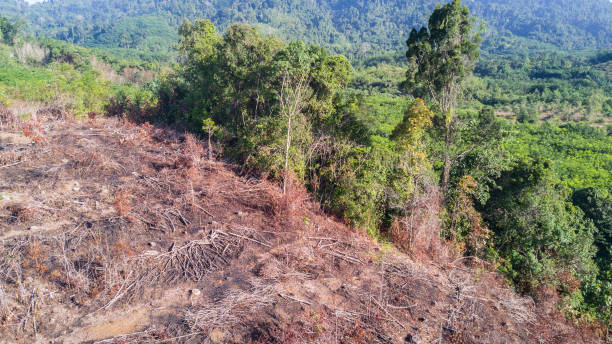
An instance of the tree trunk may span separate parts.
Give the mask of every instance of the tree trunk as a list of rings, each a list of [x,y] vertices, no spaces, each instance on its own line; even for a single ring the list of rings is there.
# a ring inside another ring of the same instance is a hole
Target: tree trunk
[[[212,134],[210,130],[209,129],[208,136],[208,159],[209,161],[212,160],[212,151],[211,138],[211,134]]]
[[[288,124],[286,141],[285,160],[284,170],[283,183],[283,194],[286,194],[289,172],[289,153],[291,141],[291,128],[292,116],[290,112],[288,115]]]
[[[444,153],[443,172],[442,174],[441,187],[445,200],[448,195],[449,182],[450,178],[451,166],[450,152],[451,140],[451,130],[452,116],[452,110],[448,110],[446,118],[445,148]]]
[[[448,190],[449,186],[450,172],[451,168],[450,159],[448,152],[448,146],[449,148],[448,144],[446,150],[444,154],[443,173],[441,183],[441,188],[445,198],[447,197]]]

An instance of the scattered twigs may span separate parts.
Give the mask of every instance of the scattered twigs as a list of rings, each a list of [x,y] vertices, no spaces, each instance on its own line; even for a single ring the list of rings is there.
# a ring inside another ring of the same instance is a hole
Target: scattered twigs
[[[164,302],[174,302],[176,294],[199,288],[205,289],[198,297],[194,291],[188,311],[177,315],[179,323],[170,324],[162,340],[152,328],[95,342],[101,344],[120,342],[201,342],[215,327],[234,336],[250,326],[259,326],[270,317],[290,336],[307,341],[302,335],[315,334],[320,342],[354,342],[357,335],[362,342],[393,342],[388,331],[416,334],[411,328],[419,325],[419,335],[432,334],[420,342],[442,341],[449,332],[469,338],[474,332],[481,341],[491,341],[500,329],[499,313],[510,326],[523,337],[508,336],[508,341],[537,341],[527,331],[537,332],[536,304],[529,298],[521,298],[492,281],[496,275],[475,270],[487,263],[465,259],[439,259],[440,264],[417,262],[404,255],[382,253],[374,259],[367,255],[376,244],[334,229],[335,225],[315,211],[306,214],[309,220],[306,226],[294,212],[284,210],[279,191],[271,188],[271,183],[237,178],[229,169],[204,165],[197,150],[186,151],[177,136],[162,137],[152,146],[137,126],[109,124],[101,130],[74,135],[70,126],[30,150],[21,161],[12,156],[2,161],[1,172],[20,176],[14,180],[3,181],[6,189],[37,215],[22,221],[14,210],[0,209],[0,227],[19,234],[0,240],[0,317],[11,318],[6,332],[32,342],[34,333],[48,335],[45,320],[57,302],[73,301],[74,316],[66,317],[65,326],[77,326],[84,306],[103,313],[123,303],[145,304],[163,291]],[[447,255],[437,248],[437,222],[430,222],[438,207],[426,208],[429,201],[424,199],[421,215],[409,218],[400,231],[410,252]],[[124,217],[109,206],[115,191],[123,189],[132,197]],[[269,220],[279,214],[290,220],[283,230],[275,231]],[[291,313],[292,318],[300,321],[288,324],[279,312]],[[270,341],[287,342],[270,331]],[[185,156],[193,165],[175,163]],[[66,183],[79,182],[79,191]],[[231,216],[239,211],[250,213],[246,216]],[[73,197],[65,199],[65,187]],[[36,226],[46,228],[39,230],[24,230]],[[39,285],[36,295],[30,290]],[[185,307],[182,302],[171,306]]]
[[[192,203],[192,206],[196,207],[196,208],[201,210],[211,217],[214,218],[216,217],[213,215],[208,211],[202,207],[194,203]]]
[[[214,328],[227,328],[242,321],[246,318],[253,315],[261,308],[273,303],[275,294],[273,286],[256,284],[249,291],[235,290],[229,290],[219,301],[206,303],[194,310],[189,310],[185,312],[185,318],[190,327],[195,330],[209,331]]]
[[[407,327],[396,318],[384,307],[373,297],[371,297],[371,299],[375,305],[376,305],[387,314],[387,315],[390,318],[404,329]]]
[[[166,220],[170,223],[172,230],[173,233],[176,232],[176,227],[175,227],[173,222],[171,218],[167,215],[165,214],[166,213],[162,214]]]
[[[26,329],[29,322],[35,335],[37,334],[37,323],[36,318],[38,302],[39,298],[36,293],[36,290],[32,290],[30,297],[29,303],[27,308],[27,312],[23,318],[22,318],[20,327],[22,331]]]
[[[132,282],[128,287],[124,288],[130,279],[130,277],[133,273],[133,271],[130,271],[130,276],[124,280],[124,282],[123,286],[119,289],[118,293],[104,306],[98,310],[98,311],[102,309],[107,309],[110,307],[128,293],[139,281],[139,280]]]
[[[317,247],[322,248],[335,245],[337,244],[341,244],[351,246],[351,243],[339,239],[328,237],[306,237],[306,239],[316,241],[318,241],[317,246]],[[324,242],[331,242],[328,244],[321,244]]]
[[[113,343],[117,343],[127,339],[128,338],[132,337],[145,335],[149,333],[148,331],[137,331],[139,332],[135,332],[121,335],[106,339],[93,342],[93,344]]]
[[[493,264],[475,256],[463,256],[458,258],[448,265],[455,266],[456,263],[463,260],[474,260],[482,264],[490,266],[493,266]]]
[[[189,221],[188,221],[184,218],[180,212],[181,211],[175,210],[177,211],[170,210],[169,213],[176,216],[180,220],[182,224],[186,226],[189,225]]]
[[[323,252],[331,255],[338,258],[343,259],[351,263],[358,264],[363,264],[363,262],[357,258],[355,257],[350,256],[341,252],[337,251],[323,250]]]
[[[158,340],[153,342],[154,343],[161,343],[174,342],[175,340],[182,339],[195,336],[197,335],[201,335],[201,333],[192,333],[184,335],[183,335],[165,339]]]
[[[284,293],[279,293],[278,295],[283,298],[292,300],[296,302],[305,304],[310,306],[313,305],[309,302],[304,300],[298,299],[288,295],[282,294]]]
[[[167,282],[173,282],[180,278],[184,278],[195,281],[199,281],[209,272],[218,268],[222,265],[226,265],[228,262],[213,246],[211,242],[206,240],[200,240],[198,241],[192,241],[182,246],[164,254],[155,257],[160,263],[157,265],[162,269],[153,268],[150,273],[158,274],[160,279]]]
[[[416,304],[409,306],[397,306],[389,304],[387,304],[387,307],[394,309],[410,309],[415,307],[419,305],[417,304]]]
[[[258,240],[257,240],[244,236],[230,232],[215,231],[218,233],[225,235],[230,235],[239,238],[251,241],[266,247],[271,248],[271,246]]]
[[[306,237],[307,239],[312,240],[324,240],[338,242],[349,244],[347,242],[341,241],[341,240],[329,237]]]
[[[18,165],[24,162],[25,161],[20,161],[15,163],[14,163],[1,166],[0,165],[0,169],[6,168]]]

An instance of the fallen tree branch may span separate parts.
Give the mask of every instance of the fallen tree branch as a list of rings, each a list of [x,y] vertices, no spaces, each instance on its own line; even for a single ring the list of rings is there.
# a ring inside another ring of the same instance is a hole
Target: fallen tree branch
[[[278,294],[278,295],[283,298],[289,299],[300,303],[303,303],[310,306],[313,305],[310,302],[303,300],[292,297],[288,295],[285,295],[281,293]]]
[[[225,235],[229,235],[247,240],[254,242],[266,247],[271,248],[273,247],[260,241],[244,236],[230,232],[215,231],[218,233]]]
[[[21,161],[11,164],[0,166],[0,169],[11,167],[19,164],[23,163],[23,161]]]
[[[215,216],[213,215],[208,211],[202,207],[194,203],[192,203],[192,207],[193,206],[203,211],[208,215],[213,218],[215,218]]]
[[[404,329],[406,329],[406,326],[403,324],[387,311],[387,309],[381,305],[373,298],[370,299],[381,309],[394,321]]]
[[[330,254],[335,257],[343,259],[355,264],[362,264],[362,261],[357,258],[349,256],[340,252],[334,251],[322,251],[329,254]]]

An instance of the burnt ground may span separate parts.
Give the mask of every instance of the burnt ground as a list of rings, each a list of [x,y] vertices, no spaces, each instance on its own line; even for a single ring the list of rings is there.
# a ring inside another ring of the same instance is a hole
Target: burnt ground
[[[558,311],[553,297],[539,302],[514,294],[494,268],[474,259],[457,259],[433,255],[427,259],[400,252],[391,246],[380,244],[323,213],[298,187],[284,197],[274,183],[238,175],[230,164],[208,160],[204,147],[195,137],[169,130],[112,119],[74,120],[52,111],[41,111],[26,123],[16,119],[3,122],[0,132],[0,341],[20,343],[511,343],[597,343],[592,333],[565,321]]]

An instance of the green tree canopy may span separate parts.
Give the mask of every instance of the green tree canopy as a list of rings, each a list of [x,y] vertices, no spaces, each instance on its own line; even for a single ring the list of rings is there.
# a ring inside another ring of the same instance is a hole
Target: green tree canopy
[[[20,29],[19,25],[16,23],[12,23],[6,18],[0,15],[0,41],[4,42],[4,43],[9,45],[13,45],[17,37],[17,35]]]
[[[431,15],[427,27],[423,27],[419,30],[413,29],[407,41],[408,49],[406,55],[408,59],[408,68],[403,86],[417,96],[427,95],[438,106],[438,110],[444,113],[454,110],[462,90],[463,83],[471,73],[479,56],[480,35],[473,32],[473,24],[474,20],[470,15],[468,8],[462,5],[460,0],[454,0],[450,3],[436,8]]]
[[[451,170],[454,158],[451,152],[454,138],[458,128],[462,127],[460,119],[455,118],[454,112],[465,81],[470,75],[479,56],[480,35],[473,32],[473,24],[474,20],[470,15],[468,8],[462,5],[460,0],[454,0],[450,3],[436,8],[431,15],[427,27],[423,27],[419,30],[413,29],[407,42],[408,48],[406,55],[408,59],[408,69],[402,87],[416,96],[428,97],[431,102],[435,105],[435,109],[443,116],[444,122],[439,124],[443,126],[444,132],[443,168],[441,182],[442,192],[447,195],[449,186]]]
[[[491,193],[491,197],[484,208],[485,219],[494,233],[493,239],[495,248],[503,259],[501,268],[518,287],[525,291],[532,290],[542,283],[555,283],[560,272],[567,272],[576,277],[588,276],[595,270],[592,261],[594,254],[592,225],[582,217],[582,211],[567,201],[569,190],[557,181],[548,161],[527,159],[518,162],[511,171],[502,175],[497,182],[500,187]]]

